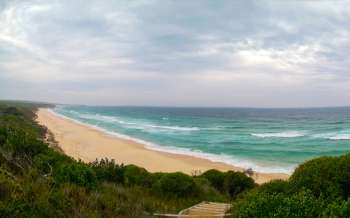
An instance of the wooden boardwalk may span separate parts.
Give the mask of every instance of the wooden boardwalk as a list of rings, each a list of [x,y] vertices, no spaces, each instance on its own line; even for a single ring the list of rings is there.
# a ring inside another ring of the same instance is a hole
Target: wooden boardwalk
[[[161,217],[167,217],[188,218],[222,218],[228,216],[227,212],[230,208],[231,206],[230,204],[213,202],[202,202],[189,208],[187,208],[179,212],[179,214],[153,214],[154,216]]]
[[[178,215],[179,218],[182,217],[190,217],[197,218],[201,217],[206,218],[216,218],[225,217],[227,211],[230,209],[231,205],[229,204],[224,203],[208,202],[202,202],[198,204],[186,209],[181,211]]]

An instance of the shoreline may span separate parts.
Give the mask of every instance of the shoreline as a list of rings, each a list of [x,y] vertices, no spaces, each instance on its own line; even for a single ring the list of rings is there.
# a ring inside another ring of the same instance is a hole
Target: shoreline
[[[119,164],[134,164],[144,168],[151,172],[175,172],[179,171],[187,174],[191,174],[195,172],[203,172],[209,169],[216,169],[222,171],[234,170],[235,171],[243,171],[243,168],[234,166],[224,163],[198,157],[182,154],[177,154],[164,151],[160,151],[148,148],[143,144],[130,139],[120,137],[116,134],[112,135],[69,118],[58,115],[46,108],[39,108],[37,112],[37,122],[47,127],[53,134],[60,147],[66,155],[73,157],[75,159],[80,159],[85,162],[89,162],[104,158],[114,159]],[[253,177],[258,184],[264,183],[274,179],[287,179],[289,175],[282,173],[265,173],[255,172]]]

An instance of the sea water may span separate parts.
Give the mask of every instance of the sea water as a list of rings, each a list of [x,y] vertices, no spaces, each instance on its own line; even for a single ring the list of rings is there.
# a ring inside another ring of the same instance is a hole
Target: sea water
[[[185,154],[191,155],[255,170],[261,172],[272,172],[291,173],[297,165],[307,160],[321,156],[335,156],[345,154],[350,151],[350,108],[278,109],[226,108],[186,108],[154,107],[105,107],[58,105],[53,111],[59,114],[82,123],[92,126],[113,135],[133,140],[143,144],[148,148],[172,153]]]

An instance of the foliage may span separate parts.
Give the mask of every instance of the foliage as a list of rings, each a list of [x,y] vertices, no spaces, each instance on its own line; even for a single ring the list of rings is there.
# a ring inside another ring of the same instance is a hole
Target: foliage
[[[225,176],[224,185],[226,192],[231,198],[233,198],[238,197],[236,196],[244,191],[251,189],[255,186],[254,180],[252,178],[248,177],[243,173],[241,172],[237,172],[229,171]]]
[[[207,179],[213,187],[222,192],[224,192],[224,187],[225,173],[214,169],[212,169],[203,173],[201,176]]]
[[[274,181],[260,186],[240,197],[235,203],[233,209],[234,214],[233,217],[325,217],[350,217],[350,201],[348,200],[350,196],[350,154],[337,157],[322,157],[308,161],[298,167],[288,181]]]
[[[261,192],[254,191],[248,194],[245,200],[240,202],[236,204],[233,217],[248,218],[254,217],[257,218],[266,218],[270,217],[283,218],[306,218],[317,217],[322,209],[323,203],[322,199],[317,198],[309,191],[304,191],[296,193],[291,195],[283,193],[276,193],[272,194]]]
[[[104,159],[99,160],[101,161],[96,160],[96,161],[90,164],[91,168],[95,171],[97,178],[101,181],[106,181],[118,183],[124,183],[124,165],[117,165],[114,160],[109,160],[106,158]]]
[[[273,194],[284,193],[288,193],[289,191],[289,184],[287,181],[281,180],[274,180],[260,186],[257,190],[262,193],[267,194]]]
[[[198,194],[198,188],[195,183],[193,178],[185,174],[178,172],[174,173],[171,173],[162,175],[160,179],[156,182],[154,186],[154,190],[160,195],[175,197],[185,197],[192,196],[196,194]]]
[[[128,165],[124,167],[124,182],[126,185],[133,186],[137,185],[139,186],[148,187],[148,188],[152,187],[152,183],[153,183],[152,179],[152,175],[145,169],[134,165]]]
[[[334,202],[328,206],[328,208],[323,212],[322,217],[323,218],[349,218],[350,216],[350,199],[346,201]]]
[[[338,157],[323,157],[312,160],[305,163],[299,166],[295,171],[290,180],[290,184],[295,191],[301,188],[306,188],[312,191],[314,195],[319,196],[324,196],[332,200],[340,197],[347,200],[350,196],[350,154]]]
[[[54,176],[57,183],[71,183],[85,187],[90,189],[95,187],[97,182],[97,180],[95,172],[91,168],[84,164],[80,162],[76,163],[62,164],[56,171]]]

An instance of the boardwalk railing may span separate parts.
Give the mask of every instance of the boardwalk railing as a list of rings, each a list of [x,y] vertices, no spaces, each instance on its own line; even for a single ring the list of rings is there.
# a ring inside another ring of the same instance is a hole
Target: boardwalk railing
[[[167,217],[184,218],[218,218],[227,217],[232,216],[230,215],[232,214],[228,213],[224,215],[220,214],[216,215],[187,215],[171,214],[164,214],[157,213],[153,214],[153,216],[162,217]]]

